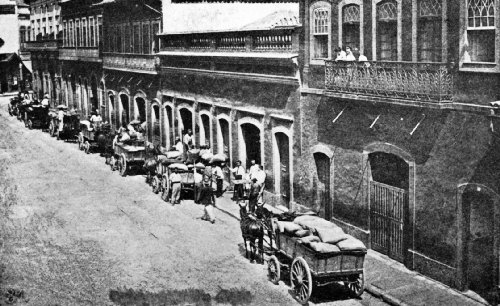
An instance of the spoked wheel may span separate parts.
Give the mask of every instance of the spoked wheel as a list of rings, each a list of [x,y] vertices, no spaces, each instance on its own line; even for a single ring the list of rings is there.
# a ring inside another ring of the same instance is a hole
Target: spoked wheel
[[[275,255],[274,255],[269,258],[268,263],[268,277],[271,282],[276,285],[278,285],[280,280],[281,274],[281,269],[279,261]]]
[[[87,154],[91,153],[90,152],[90,144],[88,140],[85,140],[84,145],[83,143],[84,151]]]
[[[308,301],[312,293],[312,278],[310,270],[305,260],[301,257],[298,257],[293,260],[290,270],[291,285],[294,290],[296,297],[297,301],[302,304],[306,304]]]
[[[163,181],[163,192],[161,196],[161,197],[165,202],[169,202],[170,185],[167,177],[164,177],[162,181]]]
[[[357,275],[350,276],[348,281],[344,282],[345,285],[347,289],[351,292],[354,297],[358,298],[363,294],[364,290],[364,284],[365,280],[364,273],[361,273]]]
[[[27,126],[29,129],[33,129],[33,124],[32,120],[28,120],[27,125]]]
[[[127,162],[125,157],[123,154],[120,156],[119,165],[119,172],[121,176],[125,177],[127,174]]]
[[[161,182],[159,178],[155,175],[152,179],[152,180],[151,184],[153,193],[158,194],[161,188]]]

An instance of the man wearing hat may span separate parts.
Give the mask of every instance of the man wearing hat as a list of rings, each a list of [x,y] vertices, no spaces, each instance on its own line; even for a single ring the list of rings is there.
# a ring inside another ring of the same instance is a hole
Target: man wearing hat
[[[234,173],[234,175],[236,180],[242,180],[245,174],[245,170],[241,164],[241,162],[239,159],[236,163],[236,167],[230,170]],[[235,183],[234,188],[233,200],[237,200],[241,199],[244,195],[243,184],[236,184]]]
[[[173,169],[173,172],[170,174],[169,179],[172,189],[171,203],[172,205],[181,203],[180,202],[181,182],[181,175],[179,174],[177,169]]]

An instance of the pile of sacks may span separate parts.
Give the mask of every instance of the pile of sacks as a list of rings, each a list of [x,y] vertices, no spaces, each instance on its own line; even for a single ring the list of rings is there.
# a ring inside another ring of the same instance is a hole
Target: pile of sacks
[[[277,221],[277,224],[279,231],[293,237],[298,237],[297,242],[306,245],[315,251],[321,253],[334,253],[344,251],[359,251],[366,252],[366,247],[361,241],[349,235],[344,233],[342,229],[336,225],[317,216],[306,215],[295,218],[293,222]]]

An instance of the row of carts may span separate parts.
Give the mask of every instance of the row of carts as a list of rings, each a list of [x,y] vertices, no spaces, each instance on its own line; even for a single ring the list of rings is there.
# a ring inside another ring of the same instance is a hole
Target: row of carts
[[[40,128],[63,140],[77,142],[80,149],[88,153],[100,151],[105,157],[112,170],[116,170],[123,176],[135,173],[145,173],[147,182],[151,187],[154,193],[161,194],[161,198],[167,202],[170,198],[171,186],[169,179],[171,173],[174,168],[181,176],[181,194],[195,194],[194,171],[202,164],[195,164],[187,165],[183,163],[185,156],[176,151],[164,151],[159,147],[155,147],[144,141],[134,140],[123,143],[114,141],[116,134],[109,126],[104,124],[95,126],[89,125],[87,121],[81,119],[80,114],[66,111],[64,117],[62,130],[60,126],[57,111],[35,104],[23,104],[18,99],[12,98],[8,109],[10,115],[15,116],[29,128]],[[367,252],[339,252],[327,254],[318,253],[302,243],[296,238],[274,229],[268,238],[271,247],[268,262],[268,273],[270,281],[276,284],[283,278],[282,272],[286,271],[289,275],[290,282],[298,302],[305,304],[310,300],[313,289],[335,282],[342,282],[355,297],[360,297],[364,290],[364,259]],[[195,161],[201,159],[200,150],[190,150],[188,159]],[[225,161],[223,156],[215,157]]]

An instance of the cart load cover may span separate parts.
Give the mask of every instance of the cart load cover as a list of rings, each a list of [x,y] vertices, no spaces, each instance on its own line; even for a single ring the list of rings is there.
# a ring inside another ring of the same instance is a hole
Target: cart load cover
[[[80,124],[86,126],[86,129],[90,131],[91,129],[92,131],[91,126],[91,125],[90,121],[86,120],[82,120],[81,119]]]
[[[211,162],[224,162],[228,159],[227,155],[223,154],[224,153],[221,153],[214,155],[212,158]]]
[[[201,158],[204,160],[209,161],[213,158],[213,154],[211,153],[207,152],[203,154],[202,153]]]
[[[176,169],[186,171],[188,171],[188,167],[184,164],[179,163],[175,163],[168,166],[171,169]]]
[[[205,169],[206,166],[205,165],[201,163],[198,163],[193,166],[197,169]]]
[[[165,153],[166,157],[170,159],[175,159],[181,156],[182,156],[182,152],[178,151],[169,151]]]
[[[319,242],[311,242],[309,245],[310,248],[319,253],[339,253],[341,252],[340,248],[336,245],[331,244],[327,243]]]
[[[341,251],[362,251],[366,253],[367,249],[363,242],[347,234],[348,238],[344,240],[337,243],[337,245]]]

